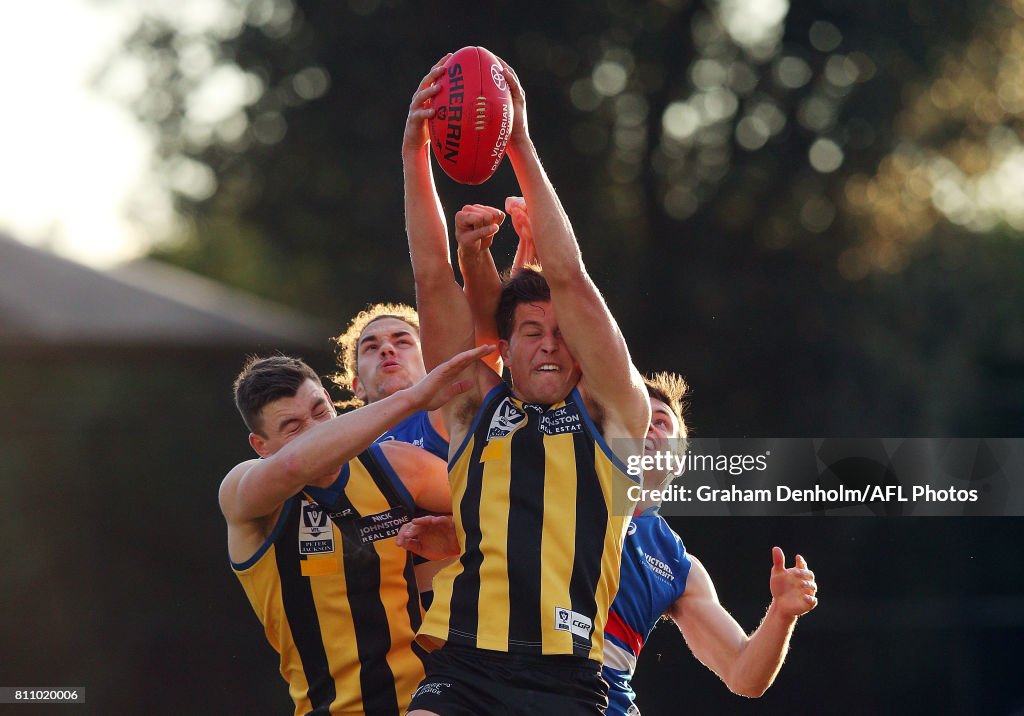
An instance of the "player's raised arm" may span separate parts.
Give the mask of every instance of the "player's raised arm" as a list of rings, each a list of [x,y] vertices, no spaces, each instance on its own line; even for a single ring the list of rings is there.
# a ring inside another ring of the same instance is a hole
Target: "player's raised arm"
[[[463,290],[472,312],[476,344],[497,344],[499,340],[495,318],[502,289],[502,283],[490,249],[493,239],[505,217],[504,211],[488,206],[476,204],[464,206],[455,216],[455,231],[458,248],[458,260],[463,279]],[[493,353],[486,361],[491,368],[500,373],[501,361],[499,353]]]
[[[421,323],[421,339],[425,365],[428,369],[452,354],[473,345],[469,312],[455,278],[449,255],[447,229],[440,200],[437,193],[430,164],[430,143],[428,121],[436,113],[430,102],[440,89],[438,81],[444,73],[449,54],[439,60],[419,84],[411,102],[402,147],[404,178],[405,222],[417,294],[417,308]],[[451,320],[439,322],[438,317],[447,312]],[[431,340],[422,340],[429,332]]]
[[[241,522],[271,515],[286,500],[307,485],[335,479],[342,465],[368,447],[383,431],[415,411],[436,409],[454,396],[471,388],[471,382],[458,379],[465,368],[493,350],[491,345],[463,352],[438,367],[415,385],[365,407],[341,416],[322,419],[317,411],[333,414],[329,397],[321,386],[310,386],[308,401],[301,395],[294,415],[288,411],[267,416],[275,422],[270,429],[288,441],[279,449],[261,447],[264,441],[257,433],[251,439],[253,446],[265,459],[243,463],[230,472],[222,484],[220,495],[221,507],[229,522]],[[293,439],[286,439],[290,428],[302,432]],[[312,419],[306,414],[306,402],[311,404]],[[318,423],[304,431],[310,418]]]
[[[799,555],[793,568],[785,568],[783,551],[778,547],[774,547],[770,584],[773,599],[761,624],[749,637],[720,603],[709,575],[701,563],[691,555],[691,568],[687,580],[686,590],[669,611],[669,615],[680,629],[694,656],[718,675],[731,691],[743,696],[758,697],[771,686],[781,667],[798,617],[814,609],[817,605],[816,586],[813,574]]]
[[[529,134],[524,92],[515,72],[505,63],[505,77],[509,84],[513,98],[515,121],[508,146],[508,153],[524,196],[532,231],[533,244],[548,284],[559,328],[569,349],[581,366],[586,395],[601,406],[602,412],[630,435],[637,436],[645,433],[650,415],[649,404],[640,374],[634,367],[622,335],[602,296],[588,275],[570,222],[544,170]]]
[[[447,230],[430,165],[428,120],[436,111],[429,103],[438,91],[437,82],[445,71],[449,55],[441,59],[421,81],[411,101],[402,148],[404,173],[406,226],[417,294],[417,307],[421,324],[421,341],[425,365],[429,368],[459,352],[473,347],[475,343],[473,319],[467,299],[456,280],[449,253]],[[467,391],[461,399],[453,401],[442,412],[451,435],[457,437],[448,413],[460,414],[467,403],[479,403],[484,393],[499,378],[482,364],[471,369],[483,382]]]
[[[518,238],[518,243],[511,270],[511,275],[515,275],[528,265],[539,265],[540,261],[536,254],[533,238],[532,227],[523,197],[517,196],[506,197],[505,210],[511,219]]]

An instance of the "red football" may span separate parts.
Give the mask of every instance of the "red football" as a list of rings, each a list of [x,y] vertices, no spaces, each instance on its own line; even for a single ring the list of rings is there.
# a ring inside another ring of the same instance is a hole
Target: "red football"
[[[454,53],[445,66],[445,72],[437,82],[441,88],[431,102],[436,111],[429,123],[433,153],[439,165],[455,181],[466,184],[480,184],[491,177],[504,157],[513,119],[513,108],[510,91],[501,69],[501,63],[492,53],[482,47],[468,46]]]

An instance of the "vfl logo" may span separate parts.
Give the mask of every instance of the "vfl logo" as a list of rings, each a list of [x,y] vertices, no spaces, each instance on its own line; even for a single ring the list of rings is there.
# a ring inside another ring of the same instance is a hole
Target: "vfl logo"
[[[436,109],[435,116],[439,121],[445,121],[447,117],[447,106],[443,105]]]
[[[303,502],[302,515],[303,526],[307,534],[315,538],[328,530],[327,513],[316,503]]]
[[[334,552],[334,541],[332,524],[326,511],[318,504],[303,498],[301,505],[301,516],[298,535],[300,554],[317,554]]]
[[[525,413],[519,410],[512,402],[510,398],[506,397],[499,405],[492,418],[487,434],[488,440],[507,436],[522,424],[526,417]]]
[[[630,536],[636,533],[637,527],[636,523],[634,521],[630,521],[627,530],[627,536]]]
[[[493,63],[490,68],[490,74],[494,83],[499,90],[503,92],[507,90],[508,85],[499,65]]]
[[[593,624],[591,619],[584,615],[574,611],[565,608],[555,607],[555,630],[567,631],[588,641],[590,641]]]

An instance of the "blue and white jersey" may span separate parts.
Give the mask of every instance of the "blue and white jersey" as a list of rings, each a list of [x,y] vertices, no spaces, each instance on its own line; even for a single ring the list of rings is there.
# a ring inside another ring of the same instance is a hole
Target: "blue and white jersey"
[[[633,705],[634,693],[631,683],[638,656],[647,638],[662,615],[685,591],[690,562],[681,539],[660,515],[654,506],[634,517],[627,530],[622,556],[619,590],[611,606],[605,630],[603,676],[609,685],[609,707],[606,714],[622,716],[638,713]]]
[[[432,425],[427,411],[419,411],[404,420],[374,441],[378,443],[389,440],[395,440],[420,447],[439,457],[447,463],[448,457],[449,443],[436,431]]]

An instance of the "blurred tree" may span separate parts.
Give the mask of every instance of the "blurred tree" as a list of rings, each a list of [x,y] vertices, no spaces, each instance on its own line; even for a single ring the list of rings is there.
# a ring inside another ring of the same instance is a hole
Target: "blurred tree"
[[[485,44],[518,68],[528,91],[533,133],[583,244],[589,267],[627,333],[641,369],[682,369],[696,389],[693,421],[702,433],[806,434],[808,430],[902,434],[1011,429],[986,420],[980,395],[948,411],[948,377],[1010,387],[1022,403],[1020,340],[982,348],[967,327],[987,310],[974,286],[990,286],[1012,305],[1021,295],[1021,130],[1024,8],[1018,0],[903,2],[821,0],[790,5],[786,0],[664,0],[548,3],[508,1],[460,7],[456,17],[408,0],[351,0],[339,4],[283,0],[148,3],[132,39],[101,76],[101,84],[133,67],[138,78],[134,109],[160,136],[160,170],[188,222],[178,237],[155,252],[164,259],[337,320],[339,326],[366,301],[414,298],[403,235],[399,144],[411,90],[436,56],[467,44]],[[471,189],[438,180],[449,213],[468,200],[497,202],[517,189],[507,164],[486,186]],[[938,301],[934,288],[943,285],[964,310],[935,317],[930,311],[893,312],[900,301],[918,306]],[[999,320],[1018,337],[1021,317],[1012,312]]]

